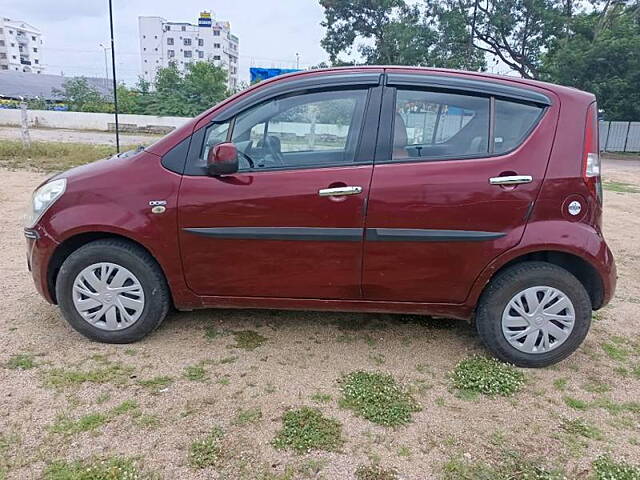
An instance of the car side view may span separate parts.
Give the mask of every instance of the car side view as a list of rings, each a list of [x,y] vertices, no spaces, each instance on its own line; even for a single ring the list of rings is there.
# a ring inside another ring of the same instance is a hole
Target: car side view
[[[456,318],[474,322],[482,342],[496,357],[520,366],[539,367],[557,363],[577,349],[589,330],[592,312],[607,304],[615,291],[616,265],[602,234],[602,203],[596,98],[587,92],[540,82],[480,73],[408,67],[354,67],[301,72],[266,80],[226,100],[146,148],[75,168],[50,178],[35,191],[25,227],[29,267],[38,290],[50,303],[57,304],[72,327],[93,340],[114,343],[135,342],[159,327],[170,308],[189,310],[208,307],[294,309],[409,313]]]

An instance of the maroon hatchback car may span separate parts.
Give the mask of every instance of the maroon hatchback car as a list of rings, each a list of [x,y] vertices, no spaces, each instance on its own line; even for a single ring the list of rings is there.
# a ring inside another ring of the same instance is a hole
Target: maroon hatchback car
[[[601,232],[602,200],[595,96],[563,86],[478,73],[404,67],[361,67],[301,72],[265,81],[220,103],[149,147],[73,169],[50,178],[35,191],[26,226],[28,261],[37,288],[49,302],[58,304],[72,327],[93,340],[120,343],[137,341],[158,327],[172,305],[179,310],[213,307],[299,309],[415,313],[474,321],[481,340],[497,357],[521,366],[545,366],[565,358],[579,346],[589,330],[591,313],[609,302],[617,282],[614,261]]]

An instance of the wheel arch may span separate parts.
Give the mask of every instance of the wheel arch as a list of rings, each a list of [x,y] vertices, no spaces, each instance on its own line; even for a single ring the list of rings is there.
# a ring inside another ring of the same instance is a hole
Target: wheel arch
[[[493,278],[504,270],[517,264],[533,261],[539,261],[549,263],[560,267],[566,270],[572,274],[578,279],[585,289],[590,298],[593,310],[597,310],[602,307],[604,300],[604,287],[602,279],[597,269],[587,260],[573,253],[560,250],[539,250],[523,253],[503,263],[493,270],[486,279],[475,300],[479,300]]]
[[[49,261],[47,271],[47,288],[54,303],[57,304],[56,293],[56,282],[59,271],[66,258],[81,247],[97,240],[112,239],[118,239],[135,245],[145,251],[153,260],[158,266],[162,272],[166,282],[169,283],[166,272],[162,265],[148,248],[138,241],[130,237],[118,233],[103,231],[92,231],[79,233],[69,237],[57,246]],[[170,287],[169,287],[170,297],[173,304],[173,300]]]

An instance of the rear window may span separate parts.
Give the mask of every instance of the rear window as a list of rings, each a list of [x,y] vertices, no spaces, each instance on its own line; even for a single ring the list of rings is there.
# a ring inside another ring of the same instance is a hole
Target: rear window
[[[404,159],[460,157],[488,154],[489,111],[490,101],[488,97],[415,90],[397,90],[392,159]]]
[[[544,108],[532,104],[520,103],[496,99],[495,104],[495,119],[494,152],[497,154],[504,153],[514,149],[526,138],[536,124]]]

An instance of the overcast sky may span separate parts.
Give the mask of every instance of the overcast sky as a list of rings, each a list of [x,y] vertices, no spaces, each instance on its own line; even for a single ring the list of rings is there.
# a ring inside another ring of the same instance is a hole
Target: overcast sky
[[[118,78],[130,84],[134,84],[140,71],[138,28],[138,16],[145,15],[161,16],[168,20],[196,23],[201,10],[213,10],[216,19],[230,21],[232,32],[240,38],[240,79],[248,82],[249,66],[293,68],[296,63],[296,53],[300,53],[300,66],[305,67],[317,64],[327,59],[327,54],[319,45],[324,33],[320,23],[323,18],[323,10],[316,0],[123,0],[113,0]],[[46,67],[46,73],[105,77],[104,52],[99,44],[109,45],[108,0],[2,0],[1,16],[24,21],[40,29],[44,37],[43,62]]]

